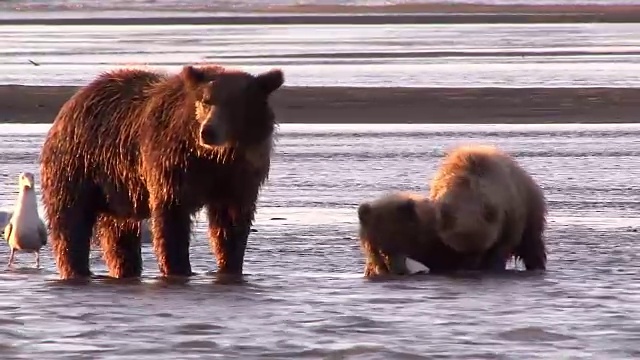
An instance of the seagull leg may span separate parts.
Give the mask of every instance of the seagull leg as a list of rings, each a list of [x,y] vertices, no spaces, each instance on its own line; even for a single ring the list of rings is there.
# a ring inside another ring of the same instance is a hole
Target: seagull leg
[[[40,256],[39,251],[36,251],[35,254],[35,260],[36,268],[39,269],[40,267]]]
[[[14,260],[15,250],[12,248],[11,247],[9,261],[7,266],[9,269],[12,265]]]

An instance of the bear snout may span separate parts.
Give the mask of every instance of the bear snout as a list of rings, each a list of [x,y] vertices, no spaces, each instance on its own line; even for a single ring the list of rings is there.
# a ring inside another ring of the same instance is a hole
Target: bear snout
[[[225,144],[228,140],[224,126],[217,124],[205,123],[201,126],[200,133],[200,141],[202,145],[211,147],[212,146],[221,146]]]
[[[443,241],[452,249],[460,253],[465,253],[470,255],[480,253],[487,250],[494,243],[489,243],[479,240],[488,238],[483,233],[471,232],[467,232],[463,233],[451,233],[443,236]]]

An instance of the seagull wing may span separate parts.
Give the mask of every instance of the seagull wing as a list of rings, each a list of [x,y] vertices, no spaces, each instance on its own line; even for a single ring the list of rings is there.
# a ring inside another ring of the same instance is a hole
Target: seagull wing
[[[39,223],[38,230],[38,234],[40,238],[42,246],[46,245],[47,243],[47,239],[48,235],[46,226],[45,225],[41,220]]]
[[[12,232],[12,228],[13,226],[11,222],[10,222],[5,226],[4,231],[4,237],[7,242],[10,240]]]

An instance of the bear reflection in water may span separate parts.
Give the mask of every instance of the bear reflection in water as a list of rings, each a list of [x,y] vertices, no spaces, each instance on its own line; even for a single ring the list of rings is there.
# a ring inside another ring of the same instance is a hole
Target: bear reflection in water
[[[526,270],[545,270],[547,257],[543,234],[545,229],[547,209],[543,192],[530,175],[507,154],[492,146],[461,146],[447,155],[432,180],[428,197],[417,194],[398,192],[387,194],[373,201],[362,203],[358,209],[361,245],[366,259],[365,276],[388,274],[402,275],[428,271],[434,273],[467,270],[492,271],[504,270],[508,260],[514,257],[524,263]]]

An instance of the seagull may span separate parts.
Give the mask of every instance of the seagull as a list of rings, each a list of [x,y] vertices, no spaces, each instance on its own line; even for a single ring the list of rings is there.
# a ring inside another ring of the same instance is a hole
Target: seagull
[[[19,192],[13,213],[9,222],[4,229],[4,236],[10,247],[10,254],[8,267],[12,266],[16,251],[35,253],[36,257],[36,268],[40,268],[39,253],[40,249],[47,244],[47,230],[45,225],[38,214],[34,175],[29,172],[22,172],[19,177]]]

